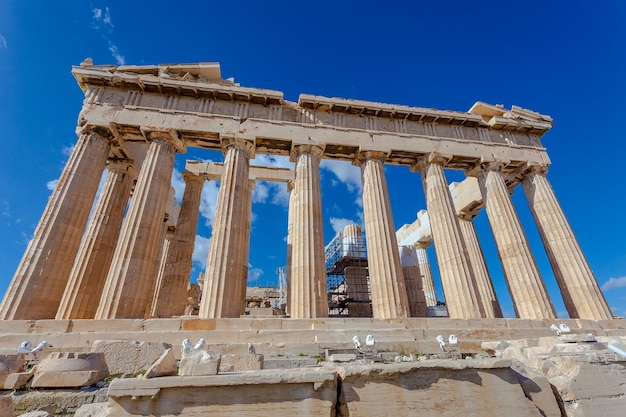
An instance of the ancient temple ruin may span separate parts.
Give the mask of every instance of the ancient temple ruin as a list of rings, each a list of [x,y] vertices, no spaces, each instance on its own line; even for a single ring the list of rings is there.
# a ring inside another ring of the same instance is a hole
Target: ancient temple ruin
[[[424,308],[437,302],[424,248],[433,242],[449,317],[464,319],[502,317],[472,221],[482,207],[487,212],[517,317],[525,319],[553,319],[557,317],[510,197],[510,190],[522,184],[570,317],[599,320],[613,317],[545,174],[551,161],[540,139],[552,126],[551,117],[515,106],[510,109],[478,102],[465,113],[301,94],[297,103],[285,100],[281,92],[241,86],[221,77],[219,63],[136,66],[94,66],[89,59],[71,71],[86,95],[77,125],[77,142],[5,296],[0,311],[0,319],[102,319],[168,317],[184,315],[202,185],[204,180],[219,179],[220,187],[198,318],[236,318],[244,313],[250,235],[251,195],[256,179],[286,182],[290,190],[288,222],[288,315],[293,318],[321,318],[329,315],[319,169],[321,159],[345,160],[361,167],[365,234],[367,238],[367,264],[373,317],[384,319],[426,315]],[[424,220],[395,231],[383,165],[388,164],[409,166],[423,181],[430,234],[410,237]],[[224,152],[225,163],[210,165],[189,161],[184,174],[186,188],[180,209],[168,209],[174,157],[191,147]],[[288,156],[296,163],[293,171],[250,166],[250,159],[263,153]],[[468,179],[449,188],[443,169],[463,170]],[[106,183],[89,221],[101,173],[108,170]]]

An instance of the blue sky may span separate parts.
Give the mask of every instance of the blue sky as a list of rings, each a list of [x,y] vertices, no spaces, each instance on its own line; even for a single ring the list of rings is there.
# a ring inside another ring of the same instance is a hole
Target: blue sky
[[[0,166],[0,292],[4,293],[42,212],[54,181],[58,178],[75,138],[74,130],[83,95],[69,71],[88,56],[97,64],[132,64],[136,65],[220,61],[223,78],[232,77],[242,85],[283,91],[287,100],[296,101],[301,93],[464,111],[477,101],[521,106],[553,116],[556,126],[541,139],[553,162],[548,177],[615,314],[626,315],[626,228],[623,215],[625,201],[622,155],[626,150],[623,122],[626,112],[626,3],[617,0],[592,3],[583,1],[492,1],[304,2],[288,1],[238,2],[189,1],[184,3],[168,2],[3,0],[0,4],[0,126],[2,134],[3,162]],[[287,209],[283,185],[257,184],[251,242],[250,276],[257,285],[276,283],[275,269],[285,263]],[[346,163],[323,163],[322,172],[326,243],[346,221],[362,222],[359,172]],[[396,228],[415,219],[416,212],[425,207],[420,176],[403,167],[386,167]],[[562,317],[565,309],[520,186],[512,196],[556,309]],[[477,217],[478,234],[504,311],[511,315],[513,311],[485,213]],[[217,185],[205,184],[196,260],[208,243]],[[186,159],[221,159],[220,155],[192,150],[177,158],[174,185],[182,196],[180,173]],[[260,157],[259,164],[289,165],[286,161]],[[447,172],[449,180],[462,180],[463,173]],[[194,277],[204,267],[195,262]],[[437,258],[431,248],[431,263]]]

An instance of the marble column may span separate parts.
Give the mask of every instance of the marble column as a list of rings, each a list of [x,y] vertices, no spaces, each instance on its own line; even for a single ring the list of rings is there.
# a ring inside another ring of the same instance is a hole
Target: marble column
[[[181,208],[172,239],[165,260],[161,282],[157,289],[155,300],[152,310],[153,317],[170,317],[183,314],[187,303],[188,284],[192,265],[192,258],[196,236],[201,198],[205,178],[185,171],[182,176],[186,184],[182,200]]]
[[[600,289],[593,273],[584,255],[569,223],[545,175],[545,170],[540,169],[536,172],[531,172],[524,179],[522,184],[541,237],[570,317],[597,320],[614,318]]]
[[[363,189],[362,193],[365,231],[367,238],[368,266],[371,289],[372,309],[374,318],[386,318],[409,317],[410,313],[408,297],[398,251],[398,246],[390,203],[383,162],[384,154],[380,152],[364,152],[359,155],[355,163],[361,166]]]
[[[423,290],[427,307],[434,306],[438,303],[437,296],[432,271],[428,257],[427,250],[431,243],[430,241],[426,242],[415,242],[416,255],[418,262],[418,267],[420,272],[422,285]]]
[[[463,218],[459,218],[459,224],[466,246],[468,258],[473,271],[478,291],[479,300],[482,305],[485,318],[502,318],[502,312],[492,284],[491,280],[478,239],[472,217],[467,217]]]
[[[249,161],[254,152],[254,143],[238,138],[226,138],[221,141],[225,155],[225,159],[213,224],[213,228],[204,280],[204,286],[199,315],[200,318],[240,317],[245,312],[245,297],[241,299],[240,290],[247,285],[247,264],[249,247],[245,247],[247,240],[246,235],[250,219],[249,201]]]
[[[468,175],[477,177],[486,212],[489,220],[516,313],[519,318],[530,319],[551,319],[557,317],[538,269],[519,219],[512,202],[505,182],[499,169],[501,165],[497,163],[484,163],[468,171]]]
[[[293,191],[294,185],[294,181],[289,181],[287,185],[287,189],[289,193],[289,198],[287,234],[287,254],[286,271],[285,271],[287,283],[286,296],[285,314],[290,316],[291,306],[290,307],[291,300],[291,275],[292,253],[292,244],[293,222],[293,216],[294,198],[295,192]]]
[[[419,263],[415,246],[403,246],[399,248],[402,267],[407,293],[411,317],[428,317],[428,309],[423,288],[422,277],[419,267]]]
[[[95,318],[100,319],[129,318],[144,318],[148,316],[153,298],[158,265],[163,244],[163,225],[171,184],[171,179],[176,151],[184,151],[184,147],[166,132],[152,132],[149,137],[151,141],[144,159],[132,197],[108,274]]]
[[[132,160],[109,160],[106,166],[108,173],[103,187],[78,253],[57,314],[55,319],[93,319],[95,315],[119,236],[122,223],[134,181],[138,176]]]
[[[151,303],[149,317],[172,317],[170,316],[158,316],[157,311],[159,304],[164,305],[158,302],[159,298],[163,297],[166,290],[162,292],[163,282],[166,264],[172,241],[174,238],[175,228],[168,226],[167,214],[164,220],[163,229],[163,238],[157,270],[157,277],[154,284],[153,297]],[[171,288],[167,289],[171,291]]]
[[[5,320],[34,319],[54,319],[59,307],[88,219],[105,165],[109,150],[109,140],[98,133],[92,132],[80,135],[45,209],[5,295],[0,308],[0,319]]]
[[[470,265],[465,253],[466,249],[444,172],[443,164],[446,160],[437,155],[430,155],[418,162],[414,168],[421,171],[429,217],[446,305],[450,318],[480,318],[482,314],[478,301],[476,285]]]
[[[295,177],[290,210],[293,210],[292,217],[292,223],[290,289],[290,317],[295,318],[328,317],[328,300],[327,296],[321,194],[319,166],[322,149],[316,146],[304,145],[297,145],[292,149],[291,157],[295,162]]]

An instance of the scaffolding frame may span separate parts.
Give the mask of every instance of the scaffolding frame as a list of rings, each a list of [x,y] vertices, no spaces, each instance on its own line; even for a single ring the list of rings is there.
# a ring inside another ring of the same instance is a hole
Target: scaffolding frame
[[[365,240],[359,232],[358,236],[345,234],[344,229],[337,234],[325,248],[325,259],[327,288],[329,311],[329,317],[372,317],[371,296],[371,291],[368,273],[367,253]]]

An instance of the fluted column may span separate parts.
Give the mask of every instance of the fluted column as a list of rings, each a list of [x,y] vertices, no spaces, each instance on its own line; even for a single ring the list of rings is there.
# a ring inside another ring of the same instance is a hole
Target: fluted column
[[[398,251],[398,247],[393,220],[383,162],[384,154],[379,152],[365,152],[360,154],[355,163],[361,166],[363,189],[362,193],[365,230],[367,238],[368,254],[368,267],[370,280],[373,317],[380,318],[409,317],[410,313],[408,297]]]
[[[161,290],[163,287],[163,282],[167,259],[171,246],[175,231],[174,232],[175,227],[169,227],[166,218],[163,225],[163,238],[157,270],[157,277],[154,284],[154,295],[151,304],[149,317],[167,317],[165,316],[157,316],[157,310],[159,307],[159,298],[163,297],[165,293]]]
[[[402,246],[400,249],[400,255],[403,273],[405,282],[411,317],[424,317],[428,316],[428,309],[426,303],[425,295],[423,290],[422,277],[419,268],[419,264],[415,246]]]
[[[545,171],[541,171],[529,173],[524,179],[522,184],[550,262],[563,297],[570,317],[599,320],[613,318],[612,314],[566,217],[545,175]]]
[[[287,187],[289,194],[289,198],[287,234],[287,254],[286,271],[285,271],[287,283],[286,294],[285,314],[290,316],[291,306],[291,276],[292,254],[292,242],[293,226],[294,198],[295,194],[294,189],[294,181],[288,181]]]
[[[291,157],[295,162],[295,177],[290,210],[293,210],[291,250],[290,297],[290,314],[292,318],[311,318],[328,316],[328,304],[326,282],[320,181],[319,164],[322,151],[319,147],[306,145],[299,145],[294,147]]]
[[[434,306],[438,303],[437,296],[431,267],[428,258],[427,249],[431,242],[416,242],[414,246],[416,250],[416,256],[418,261],[418,265],[421,277],[422,286],[427,307]]]
[[[489,318],[501,318],[502,314],[484,258],[482,250],[480,246],[472,218],[459,218],[459,224],[465,243],[470,264],[472,268],[477,285],[479,300],[483,307],[484,317]]]
[[[137,176],[137,172],[131,160],[109,160],[106,166],[108,174],[79,250],[57,314],[55,319],[93,319],[95,315],[115,249],[133,183]]]
[[[443,164],[445,160],[436,155],[430,155],[417,163],[414,169],[421,170],[430,222],[447,310],[451,318],[480,318],[482,313],[478,301],[476,286],[469,262],[465,254],[466,250],[462,235],[444,172]]]
[[[249,161],[254,151],[254,143],[238,138],[225,138],[222,142],[225,158],[218,196],[211,240],[204,279],[204,286],[199,315],[202,318],[239,317],[245,310],[245,294],[243,301],[240,296],[240,290],[247,285],[247,263],[249,247],[245,245],[250,213],[249,206]]]
[[[467,173],[477,177],[485,207],[494,237],[516,313],[519,318],[532,319],[547,319],[557,317],[541,277],[524,232],[512,202],[498,163],[483,163]]]
[[[51,319],[55,317],[68,281],[70,272],[84,232],[106,161],[109,150],[109,140],[97,133],[92,132],[80,135],[46,207],[6,293],[0,309],[0,319],[8,320],[27,319]]]
[[[200,201],[205,178],[185,171],[182,175],[186,185],[182,200],[181,208],[175,228],[173,237],[168,249],[163,271],[163,276],[160,284],[157,289],[152,315],[156,317],[170,317],[176,315],[182,315],[187,304],[188,285],[190,274],[199,214]]]
[[[171,179],[176,151],[185,149],[168,134],[163,132],[153,132],[150,136],[151,141],[145,158],[143,162],[122,229],[95,318],[100,319],[127,318],[143,318],[148,316],[153,298],[158,265],[163,243],[163,225],[171,184]]]

